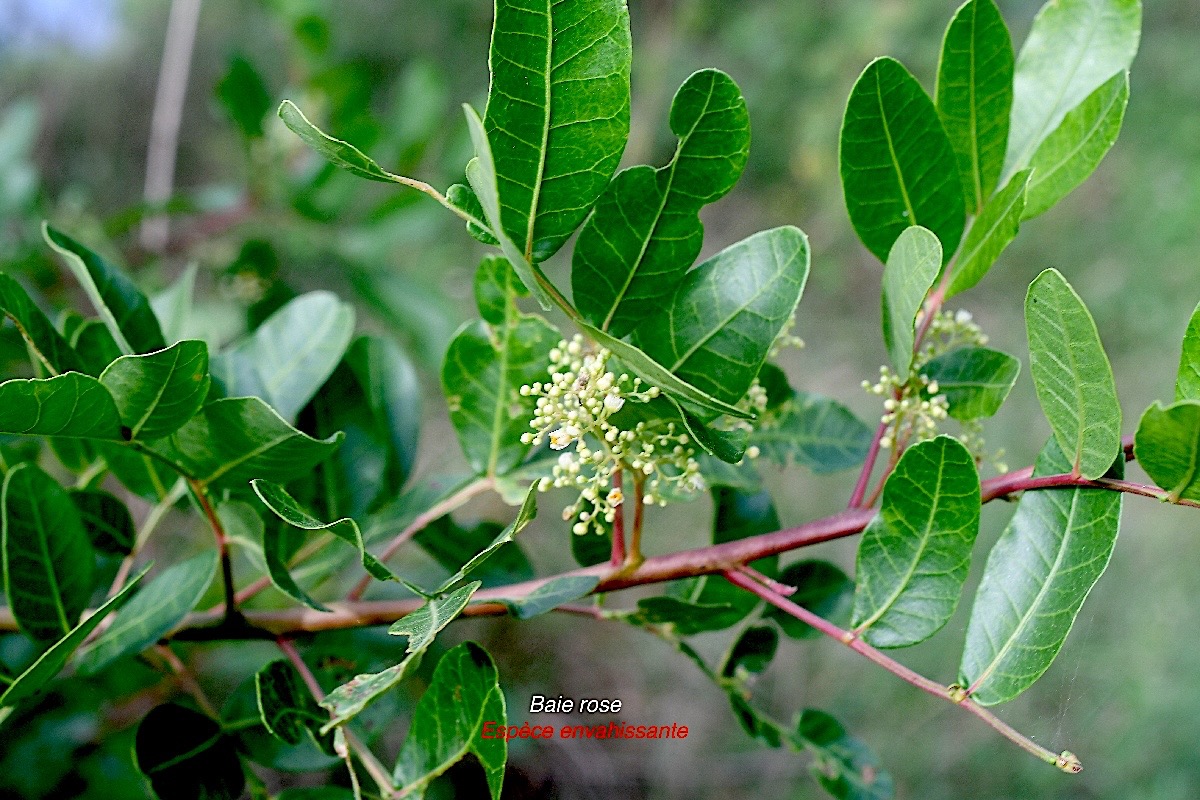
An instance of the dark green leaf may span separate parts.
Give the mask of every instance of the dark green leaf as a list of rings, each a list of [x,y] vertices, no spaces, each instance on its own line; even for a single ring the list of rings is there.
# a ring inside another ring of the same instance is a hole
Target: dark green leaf
[[[1006,399],[1020,372],[1020,361],[1003,352],[980,347],[962,347],[936,357],[922,366],[921,373],[937,383],[938,393],[947,397],[949,415],[961,421],[993,416]]]
[[[719,673],[726,678],[742,680],[751,675],[756,675],[764,671],[774,657],[778,646],[778,632],[773,626],[753,626],[743,630],[726,655]]]
[[[1200,400],[1200,305],[1197,305],[1191,317],[1183,339],[1182,348],[1176,383],[1175,400],[1193,399]]]
[[[134,753],[137,768],[146,777],[155,796],[161,800],[238,800],[245,788],[245,777],[240,759],[233,739],[224,733],[218,723],[207,716],[177,704],[172,703],[155,707],[139,724],[135,738]]]
[[[119,611],[108,628],[80,655],[80,672],[86,675],[95,674],[122,657],[139,653],[156,642],[172,630],[200,602],[215,575],[218,561],[216,551],[211,549],[165,570],[137,593],[135,597]]]
[[[785,467],[791,458],[819,474],[852,468],[862,463],[869,448],[873,431],[847,408],[834,400],[817,394],[798,392],[779,414],[771,418],[752,435],[752,444],[758,445],[764,455]]]
[[[0,697],[0,720],[4,716],[2,710],[39,695],[44,687],[59,673],[74,652],[105,618],[113,611],[121,607],[129,598],[134,588],[154,564],[149,563],[129,579],[119,592],[101,606],[42,654],[34,663],[12,682]]]
[[[22,631],[41,641],[55,641],[70,632],[86,607],[94,586],[94,551],[86,534],[78,511],[67,492],[52,478],[33,464],[22,464],[10,469],[4,479],[0,501],[4,589],[8,604]]]
[[[51,378],[41,379],[13,379],[0,384],[0,433],[115,440],[123,441],[121,420],[113,398],[105,387],[96,379],[78,372],[69,372]]]
[[[1047,269],[1030,286],[1025,305],[1026,326],[1030,349],[1030,370],[1041,406],[1062,451],[1068,455],[1072,465],[1070,469],[1090,479],[1098,477],[1108,470],[1120,448],[1121,414],[1111,367],[1102,345],[1094,320],[1078,295],[1057,270]]]
[[[932,231],[942,243],[943,257],[948,258],[957,248],[964,227],[965,205],[957,158],[931,100],[913,76],[896,60],[883,57],[872,62],[858,79],[848,101],[840,137],[840,168],[846,205],[854,228],[869,251],[884,261],[900,233],[909,226],[920,225]]]
[[[49,372],[65,372],[82,368],[80,362],[70,346],[17,282],[6,274],[0,272],[0,324],[5,318],[13,322],[22,336],[35,348],[38,355],[34,360]]]
[[[212,360],[213,375],[229,397],[255,396],[265,400],[288,422],[294,422],[297,414],[309,401],[341,361],[353,335],[355,314],[352,307],[327,291],[315,291],[293,299],[269,317],[248,337]]]
[[[264,136],[263,120],[271,107],[271,96],[260,74],[248,60],[239,55],[233,57],[225,74],[215,85],[215,94],[229,116],[244,136],[250,138]]]
[[[530,523],[537,513],[536,497],[537,493],[537,485],[531,485],[514,520],[499,533],[484,549],[477,553],[464,564],[436,590],[435,595],[446,591],[482,565],[505,545],[513,541],[514,537]]]
[[[699,209],[727,194],[739,178],[748,157],[750,134],[748,113],[739,88],[725,73],[710,69],[694,73],[680,88],[672,104],[669,125],[680,141],[670,162],[657,170],[643,165],[619,172],[602,197],[582,230],[573,254],[572,285],[576,306],[588,321],[616,336],[624,336],[668,299],[700,252],[704,234]]]
[[[98,319],[86,319],[70,335],[69,341],[82,365],[80,371],[98,378],[107,366],[122,356],[122,352],[105,323]]]
[[[811,770],[818,783],[838,800],[889,800],[895,795],[892,777],[882,769],[877,758],[864,743],[848,734],[843,726],[828,714],[814,709],[805,709],[797,722],[795,736],[816,756]]]
[[[148,440],[163,437],[176,431],[199,411],[209,391],[208,356],[206,343],[187,339],[160,351],[144,355],[123,356],[109,364],[100,377],[100,382],[111,394],[124,425],[130,432],[130,437]]]
[[[438,663],[429,688],[417,704],[409,731],[398,757],[393,776],[393,782],[415,798],[423,798],[427,784],[469,753],[474,755],[484,771],[492,800],[499,799],[507,755],[507,740],[501,737],[483,738],[484,722],[492,722],[498,727],[507,725],[505,698],[499,687],[497,670],[488,653],[474,643],[466,642],[447,652]]]
[[[323,440],[316,440],[294,429],[263,401],[256,397],[218,399],[202,408],[200,412],[171,436],[153,444],[152,448],[166,459],[181,466],[189,475],[205,483],[243,487],[247,481],[264,476],[276,481],[285,481],[305,474],[337,448],[343,437],[338,434]]]
[[[1068,113],[1115,74],[1128,69],[1138,49],[1141,24],[1141,0],[1059,0],[1046,4],[1038,14],[1016,61],[1013,104],[1004,173],[1011,175],[1027,166],[1042,141],[1056,129]]]
[[[64,260],[88,295],[122,352],[126,354],[151,352],[163,349],[167,344],[148,300],[130,279],[117,268],[80,243],[43,223],[43,235],[46,241]]]
[[[525,620],[548,612],[561,605],[575,601],[590,594],[600,581],[598,576],[574,576],[566,575],[547,581],[528,594],[512,599],[500,598],[495,601],[504,604],[515,618]]]
[[[1059,126],[1039,145],[1030,162],[1033,173],[1028,186],[1022,219],[1030,219],[1049,209],[1091,175],[1116,140],[1121,127],[1129,94],[1128,71],[1122,71],[1104,83],[1065,116]]]
[[[133,493],[145,498],[157,501],[165,497],[178,478],[177,473],[157,458],[151,456],[120,444],[107,442],[91,442],[105,462],[112,474]]]
[[[494,157],[500,225],[492,228],[507,235],[534,264],[551,256],[579,226],[617,167],[629,133],[631,47],[628,12],[624,0],[601,0],[552,3],[527,0],[501,0],[496,3],[490,54],[491,86],[482,124]]]
[[[735,465],[741,463],[746,452],[749,442],[749,432],[742,428],[725,430],[709,426],[681,406],[671,396],[666,397],[675,404],[685,429],[690,436],[692,441],[706,453],[725,463]]]
[[[808,276],[809,252],[806,235],[797,228],[786,226],[759,233],[729,247],[688,273],[665,310],[645,320],[635,333],[636,341],[646,355],[689,383],[728,405],[740,401],[762,366],[772,345],[795,311]],[[671,389],[650,379],[652,383],[667,391]],[[626,357],[614,351],[624,362]]]
[[[332,737],[322,737],[319,730],[329,720],[329,714],[318,703],[304,683],[296,668],[283,659],[272,662],[258,671],[255,676],[256,695],[260,714],[264,725],[271,734],[291,745],[299,745],[307,733],[328,754],[333,754]]]
[[[93,489],[72,489],[69,494],[78,511],[88,537],[96,551],[121,556],[130,555],[136,535],[134,522],[128,509],[122,501],[106,491]]]
[[[1172,502],[1183,498],[1200,501],[1200,400],[1183,400],[1164,409],[1158,402],[1149,407],[1141,418],[1135,438],[1135,454],[1139,464],[1156,484],[1169,492]]]
[[[1023,215],[1026,201],[1025,193],[1032,171],[1025,170],[1015,174],[1001,190],[987,201],[979,215],[971,224],[953,270],[951,281],[946,293],[946,298],[977,285],[1016,235]]]
[[[865,641],[876,647],[906,647],[925,640],[942,628],[955,611],[970,564],[971,552],[979,530],[980,484],[972,454],[958,440],[943,435],[907,448],[885,484],[879,512],[863,532],[858,551],[856,577],[857,584],[852,625]]]
[[[798,590],[789,597],[791,601],[828,620],[840,625],[849,620],[854,584],[839,567],[828,562],[815,560],[804,560],[790,565],[782,570],[778,580],[785,585],[794,587]],[[800,639],[816,638],[821,635],[816,629],[774,606],[768,606],[764,613],[764,618],[771,619],[790,637]]]
[[[996,187],[1004,160],[1013,90],[1014,53],[1008,29],[993,0],[971,0],[959,8],[945,35],[939,67],[936,94],[938,112],[956,153],[969,212],[976,213],[982,208]]]
[[[443,567],[451,572],[455,572],[477,554],[484,550],[504,529],[499,523],[483,522],[469,528],[458,526],[448,514],[429,524],[413,537],[413,541],[430,555]],[[510,542],[500,548],[476,574],[485,586],[509,584],[533,578],[533,568],[525,554],[516,542]]]
[[[958,683],[970,688],[972,698],[984,706],[1010,701],[1034,683],[1048,668],[1059,651],[1084,600],[1108,564],[1118,533],[1122,493],[1100,489],[1068,488],[1025,492],[1011,521],[989,555],[968,624]],[[1039,455],[1034,476],[1058,474],[1070,470],[1071,462],[1052,439]],[[1123,459],[1114,462],[1119,477]]]
[[[769,494],[760,489],[750,491],[718,486],[712,490],[714,508],[712,544],[721,544],[779,530],[781,526],[777,512]],[[731,611],[715,614],[707,623],[710,627],[704,628],[704,620],[698,626],[705,629],[721,629],[742,619],[759,604],[757,598],[718,576],[706,576],[696,580],[695,585],[680,598],[699,606],[728,605]],[[777,570],[778,556],[772,556],[753,562],[751,566],[766,575],[774,575]]]
[[[736,624],[746,616],[749,609],[726,602],[714,603],[692,602],[670,596],[656,596],[638,600],[636,611],[616,612],[617,616],[639,626],[654,625],[670,625],[678,636],[689,636],[699,633],[724,629]]]
[[[935,235],[924,227],[914,226],[906,229],[897,237],[888,255],[883,275],[882,302],[882,318],[883,334],[890,358],[901,381],[907,381],[914,354],[914,345],[918,313],[922,308],[926,296],[937,278],[942,262],[942,247]]]

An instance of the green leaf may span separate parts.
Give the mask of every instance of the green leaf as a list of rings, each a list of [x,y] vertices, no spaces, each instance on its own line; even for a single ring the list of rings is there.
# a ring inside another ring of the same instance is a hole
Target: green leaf
[[[644,353],[671,372],[719,401],[732,405],[742,399],[763,364],[779,333],[793,316],[808,277],[809,251],[806,234],[794,227],[784,226],[756,234],[722,251],[688,273],[665,309],[645,320],[635,331],[635,340]],[[656,383],[666,392],[670,388]]]
[[[869,64],[856,83],[849,98],[841,131],[839,157],[844,196],[852,224],[868,251],[884,261],[899,235],[908,227],[919,224],[933,232],[941,242],[944,259],[956,250],[964,227],[965,205],[957,157],[931,100],[913,76],[896,60],[882,57]]]
[[[464,528],[456,524],[450,516],[446,515],[429,524],[413,537],[413,541],[448,571],[455,572],[477,554],[485,549],[502,531],[504,526],[498,523],[482,522],[470,528]],[[511,542],[497,550],[477,575],[485,586],[509,584],[533,578],[533,568],[526,555],[516,542]]]
[[[374,578],[384,581],[397,579],[390,570],[366,550],[360,528],[352,518],[342,518],[329,523],[318,520],[280,485],[263,479],[255,479],[250,482],[253,490],[267,507],[282,520],[295,527],[311,531],[321,530],[329,532],[357,549],[364,569]],[[313,605],[308,595],[303,595],[305,604]],[[264,557],[268,547],[264,541]]]
[[[111,472],[130,492],[156,502],[164,498],[179,477],[177,473],[159,459],[120,444],[96,441],[88,443],[93,445]]]
[[[1175,400],[1193,399],[1200,400],[1200,305],[1197,305],[1191,317],[1183,339],[1182,348],[1176,383]]]
[[[1142,416],[1135,437],[1135,454],[1139,464],[1156,484],[1169,492],[1172,502],[1182,499],[1200,500],[1200,400],[1183,400],[1164,409],[1158,402],[1150,406]]]
[[[262,722],[269,733],[291,745],[299,745],[307,735],[327,754],[335,754],[331,737],[323,737],[319,731],[329,718],[329,714],[319,704],[305,685],[295,667],[286,660],[280,659],[267,664],[255,674],[256,697]]]
[[[123,441],[122,423],[112,396],[97,379],[77,372],[69,372],[47,379],[13,379],[0,384],[0,433],[38,435]]]
[[[62,257],[85,291],[123,353],[127,354],[151,352],[163,349],[167,344],[148,300],[130,279],[117,268],[80,243],[43,223],[43,238]]]
[[[949,415],[961,421],[993,416],[1004,402],[1016,381],[1020,371],[1020,361],[1007,353],[980,347],[962,347],[943,354],[927,362],[921,369],[921,373],[937,383],[938,392],[947,398]]]
[[[665,396],[675,406],[685,429],[694,443],[706,453],[728,464],[735,465],[742,462],[749,443],[749,432],[742,428],[727,430],[709,426],[685,409],[673,397]]]
[[[465,642],[448,651],[438,663],[429,688],[417,703],[410,729],[399,754],[393,774],[393,782],[413,798],[423,798],[428,784],[469,753],[473,754],[484,771],[491,799],[499,800],[507,753],[507,740],[501,737],[483,738],[484,722],[493,722],[498,727],[507,725],[505,698],[498,684],[498,673],[492,660],[485,650],[472,642]]]
[[[130,555],[136,534],[135,525],[129,510],[122,501],[107,491],[92,489],[71,489],[68,494],[78,511],[88,537],[95,549],[100,552],[120,556]]]
[[[331,163],[357,176],[376,181],[394,183],[406,186],[413,185],[410,180],[383,170],[377,163],[351,144],[328,135],[311,123],[292,101],[284,100],[279,107],[277,113],[287,127],[309,146]]]
[[[22,631],[40,641],[55,640],[70,632],[86,607],[94,586],[94,553],[77,509],[67,492],[51,477],[35,465],[27,463],[9,469],[0,492],[1,536],[4,588],[8,604]]]
[[[494,159],[500,224],[492,229],[509,237],[532,263],[543,261],[557,251],[580,224],[615,172],[629,133],[631,43],[628,12],[624,0],[570,0],[554,3],[543,0],[499,0],[496,5],[489,61],[492,81],[482,124]]]
[[[487,322],[496,326],[503,325],[514,308],[516,297],[530,294],[528,290],[521,282],[512,266],[505,258],[493,254],[484,256],[475,273],[473,288],[477,306],[481,317]]]
[[[129,598],[134,588],[153,565],[152,561],[130,578],[118,593],[104,603],[92,614],[84,619],[65,636],[40,655],[36,661],[12,682],[0,697],[0,722],[6,716],[4,710],[39,695],[44,687],[60,672],[75,651],[111,612],[121,607]]]
[[[1039,145],[1030,162],[1033,173],[1028,186],[1022,219],[1030,219],[1048,210],[1090,176],[1115,142],[1121,127],[1129,95],[1128,72],[1123,71],[1114,75],[1065,116],[1059,126]]]
[[[323,440],[313,439],[292,427],[259,397],[218,399],[203,407],[200,412],[168,438],[156,442],[150,447],[169,461],[178,464],[189,475],[207,484],[242,486],[250,480],[264,476],[276,481],[285,481],[305,474],[337,448],[343,437],[338,434]]]
[[[952,271],[952,277],[946,293],[946,298],[973,287],[983,278],[1016,235],[1024,212],[1026,200],[1026,191],[1032,172],[1025,170],[1014,175],[1002,189],[988,200],[977,218],[972,222]]]
[[[700,602],[668,596],[656,596],[640,599],[634,611],[609,612],[613,618],[623,619],[637,626],[671,626],[675,635],[686,636],[729,628],[746,617],[748,608],[728,602]]]
[[[894,795],[894,787],[891,775],[882,769],[877,758],[865,744],[850,735],[838,721],[824,712],[813,709],[805,709],[797,720],[795,736],[816,756],[810,769],[817,782],[834,797],[840,800],[890,800]]]
[[[151,306],[166,339],[170,344],[183,340],[191,329],[193,306],[193,299],[197,269],[196,264],[190,264],[181,274],[175,282],[151,298]]]
[[[104,322],[98,319],[86,319],[70,335],[69,341],[82,365],[79,371],[98,378],[105,368],[123,354]]]
[[[566,575],[547,581],[528,594],[515,598],[499,598],[494,601],[504,604],[515,619],[526,620],[548,612],[561,605],[578,600],[590,594],[599,583],[599,576],[578,576]]]
[[[328,612],[329,608],[313,598],[301,587],[289,570],[288,561],[294,553],[295,545],[292,527],[280,524],[266,525],[258,512],[246,502],[238,500],[229,500],[220,504],[217,509],[218,516],[232,540],[248,548],[248,552],[253,553],[256,546],[261,552],[263,564],[259,568],[264,568],[273,586],[284,594],[317,611]]]
[[[777,511],[769,493],[761,489],[748,491],[725,487],[715,487],[711,492],[714,507],[711,542],[717,545],[779,530],[781,526]],[[697,579],[694,588],[681,598],[697,605],[729,605],[734,613],[713,615],[704,629],[713,630],[725,627],[745,617],[758,605],[758,599],[720,577],[711,575]],[[751,562],[751,567],[771,577],[777,573],[778,556],[772,556]]]
[[[856,578],[857,582],[852,625],[865,641],[876,647],[905,647],[926,640],[944,626],[956,608],[970,564],[971,552],[980,527],[980,485],[973,456],[958,440],[944,435],[915,444],[905,451],[885,484],[879,513],[865,529],[858,548]]]
[[[804,560],[790,565],[783,569],[778,578],[783,585],[796,587],[797,591],[788,597],[791,601],[836,624],[842,625],[849,620],[854,591],[854,582],[837,566],[829,562],[817,560]],[[788,636],[798,639],[818,638],[821,634],[816,629],[774,606],[768,606],[764,612],[764,618],[773,620]]]
[[[355,315],[352,307],[328,291],[315,291],[293,299],[269,317],[248,337],[213,359],[213,375],[229,397],[255,396],[265,400],[288,422],[294,422],[298,413],[316,393],[340,362],[353,336]]]
[[[478,241],[486,245],[501,246],[501,242],[492,233],[485,222],[485,212],[478,198],[468,184],[454,184],[447,189],[446,198],[449,205],[463,212],[468,218],[466,225],[467,233]]]
[[[205,342],[187,339],[160,351],[144,355],[122,356],[107,366],[99,380],[112,396],[124,426],[130,430],[130,438],[150,440],[163,437],[176,431],[199,411],[209,391],[208,352]]]
[[[752,626],[744,629],[731,646],[722,663],[719,672],[724,678],[743,681],[750,676],[760,674],[768,667],[776,652],[779,642],[777,629],[770,626]]]
[[[263,119],[270,110],[272,98],[262,78],[251,62],[239,55],[235,55],[230,61],[228,69],[215,86],[215,96],[245,138],[255,138],[264,136]]]
[[[433,642],[437,634],[456,618],[465,609],[474,593],[482,586],[481,582],[477,581],[465,585],[442,597],[431,598],[423,606],[393,623],[387,632],[392,635],[408,637],[406,653],[411,654],[427,649]]]
[[[169,703],[155,708],[140,722],[135,736],[134,755],[137,768],[146,777],[155,796],[161,800],[238,800],[245,787],[245,777],[234,739],[223,732],[219,724],[207,716],[180,705]]]
[[[697,71],[684,82],[672,103],[669,125],[680,141],[669,164],[658,169],[640,165],[619,172],[602,196],[583,228],[573,254],[572,283],[574,301],[585,319],[618,337],[626,335],[669,298],[701,251],[704,230],[699,215],[701,208],[730,192],[746,165],[750,139],[749,118],[741,92],[731,78],[717,69]]]
[[[441,594],[449,589],[479,567],[505,545],[513,541],[514,537],[529,524],[537,514],[537,506],[536,502],[537,488],[535,483],[529,487],[524,500],[514,520],[500,532],[487,547],[476,554],[458,569],[453,575],[446,579],[434,593]]]
[[[19,283],[7,274],[0,273],[0,324],[6,318],[12,322],[21,334],[36,350],[35,363],[40,364],[50,372],[78,371],[81,367],[80,361],[70,346],[36,305]]]
[[[984,706],[1010,701],[1034,683],[1050,665],[1060,649],[1081,606],[1109,562],[1118,532],[1123,494],[1102,489],[1068,488],[1024,492],[1013,518],[989,555],[967,628],[966,641],[959,672],[959,683],[970,688],[973,699]],[[1058,474],[1070,470],[1070,460],[1052,439],[1039,455],[1034,476]],[[1124,459],[1114,461],[1118,476]]]
[[[137,593],[135,597],[119,611],[108,628],[80,655],[80,673],[92,676],[124,656],[140,653],[170,632],[200,602],[216,574],[218,560],[216,550],[210,550],[196,555],[165,570]]]
[[[469,322],[457,333],[446,354],[441,376],[451,419],[468,462],[477,474],[491,476],[502,474],[518,466],[532,446],[520,441],[521,434],[530,431],[529,422],[533,416],[536,398],[519,394],[520,386],[547,378],[548,352],[560,338],[559,332],[540,317],[523,315],[511,312],[502,326],[491,328],[480,320]]]
[[[1141,0],[1057,0],[1043,6],[1017,59],[1014,80],[1014,95],[1004,174],[1010,175],[1028,166],[1039,146],[1060,124],[1068,113],[1116,73],[1128,69],[1138,49],[1141,24]]]
[[[957,156],[969,213],[978,213],[995,189],[1003,165],[1013,93],[1014,52],[1008,29],[993,0],[968,0],[956,13],[945,35],[938,72],[936,95],[939,115]]]
[[[1120,449],[1121,412],[1112,371],[1093,319],[1078,295],[1057,270],[1049,269],[1042,272],[1030,286],[1025,303],[1026,326],[1030,349],[1030,369],[1040,404],[1060,447],[1072,462],[1070,470],[1093,480],[1106,472]]]
[[[874,432],[842,404],[818,394],[798,392],[784,407],[782,412],[766,420],[762,426],[752,434],[751,443],[760,447],[762,454],[785,467],[791,458],[819,474],[838,471],[858,466],[864,461]]]
[[[942,262],[942,249],[937,237],[925,228],[914,226],[904,230],[896,240],[888,256],[883,275],[882,304],[883,334],[891,360],[901,381],[907,381],[914,354],[914,345],[918,314],[930,289],[937,278]]]

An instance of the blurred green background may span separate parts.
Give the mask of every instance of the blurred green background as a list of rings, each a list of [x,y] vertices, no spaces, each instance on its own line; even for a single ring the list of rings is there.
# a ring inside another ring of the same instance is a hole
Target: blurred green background
[[[470,150],[459,103],[483,106],[491,9],[486,0],[207,0],[203,3],[183,114],[167,247],[145,249],[139,239],[147,143],[169,5],[165,0],[1,0],[0,5],[0,268],[18,274],[54,308],[81,300],[50,258],[37,230],[43,218],[129,265],[144,288],[158,291],[196,263],[202,313],[197,334],[224,343],[296,292],[329,287],[357,304],[361,327],[395,335],[422,369],[426,400],[419,473],[428,475],[462,469],[436,379],[443,351],[457,325],[472,314],[471,277],[481,251],[452,217],[420,195],[366,182],[323,166],[270,114],[259,137],[248,109],[291,97],[321,126],[361,146],[386,168],[445,187],[460,178]],[[895,778],[899,798],[1190,798],[1200,796],[1200,691],[1199,516],[1128,497],[1119,546],[1055,665],[1035,687],[999,713],[1052,750],[1071,748],[1086,764],[1081,776],[1067,777],[1025,755],[967,715],[921,694],[831,642],[787,642],[757,690],[756,701],[783,718],[809,705],[830,711],[876,751]],[[869,421],[880,412],[859,386],[886,357],[879,333],[879,266],[857,242],[846,218],[837,172],[837,135],[845,99],[861,68],[876,55],[896,55],[931,89],[942,33],[955,4],[898,0],[634,0],[633,132],[624,163],[663,163],[673,145],[665,122],[673,90],[697,67],[722,67],[743,87],[750,109],[754,137],[746,175],[733,194],[705,211],[707,254],[765,227],[796,223],[812,237],[813,270],[796,329],[808,346],[786,357],[793,386],[837,397]],[[1148,403],[1170,398],[1180,338],[1200,289],[1200,25],[1195,0],[1150,1],[1124,131],[1098,173],[1055,210],[1028,224],[982,285],[959,298],[999,347],[1027,359],[1021,313],[1025,287],[1042,268],[1060,268],[1090,305],[1114,365],[1129,432]],[[665,743],[522,743],[513,746],[509,796],[560,798],[816,798],[824,795],[806,776],[807,756],[759,748],[739,731],[721,694],[682,657],[635,629],[550,616],[519,625],[507,620],[461,622],[445,638],[483,640],[497,657],[513,720],[523,721],[530,693],[622,697],[630,721],[687,723],[690,739]],[[113,676],[65,689],[37,715],[0,731],[0,798],[140,796],[128,751],[132,725],[146,709],[103,699],[137,676]],[[1011,467],[1029,464],[1049,433],[1026,373],[987,433]],[[765,469],[785,525],[842,509],[854,475],[821,476]],[[261,644],[191,649],[218,703],[273,653]],[[650,514],[646,548],[653,553],[705,543],[711,508],[703,501]],[[937,637],[900,658],[938,680],[953,680],[967,607]],[[539,571],[568,567],[567,530],[548,513],[524,538]],[[387,636],[342,633],[322,645],[334,658],[365,649],[389,657]],[[1039,2],[999,1],[1019,48]],[[1012,507],[986,506],[975,575]],[[379,749],[391,756],[412,698],[401,692]],[[854,540],[815,549],[852,571]],[[496,500],[469,505],[462,520],[512,514]],[[698,642],[705,654],[719,653],[726,637],[712,634]],[[8,330],[0,340],[4,360],[22,352]],[[565,258],[558,256],[548,271],[566,286]]]

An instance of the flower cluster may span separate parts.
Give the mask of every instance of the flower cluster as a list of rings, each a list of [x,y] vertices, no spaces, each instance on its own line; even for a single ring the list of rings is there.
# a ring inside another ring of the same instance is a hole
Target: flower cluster
[[[633,485],[644,487],[643,502],[664,505],[670,490],[690,492],[705,488],[689,435],[671,422],[639,422],[624,430],[611,420],[628,402],[647,403],[659,396],[661,390],[625,373],[617,374],[607,369],[611,353],[605,349],[587,352],[581,335],[550,350],[549,380],[520,387],[521,395],[537,397],[534,418],[529,422],[533,432],[522,434],[522,441],[536,445],[548,440],[552,449],[562,450],[551,476],[540,479],[538,491],[571,486],[580,492],[576,501],[564,509],[563,520],[578,519],[573,528],[574,533],[603,532],[605,523],[612,523],[625,498],[623,489],[612,486],[614,474],[619,470],[634,474]]]

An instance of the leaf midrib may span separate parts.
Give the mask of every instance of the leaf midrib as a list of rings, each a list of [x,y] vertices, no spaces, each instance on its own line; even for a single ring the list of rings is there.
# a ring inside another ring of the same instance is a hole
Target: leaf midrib
[[[885,139],[897,178],[897,183],[906,209],[908,214],[907,218],[910,226],[920,224],[916,217],[914,209],[906,186],[904,174],[895,149],[882,94],[882,78],[880,74],[881,69],[876,71],[876,92],[881,122]]]

